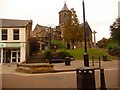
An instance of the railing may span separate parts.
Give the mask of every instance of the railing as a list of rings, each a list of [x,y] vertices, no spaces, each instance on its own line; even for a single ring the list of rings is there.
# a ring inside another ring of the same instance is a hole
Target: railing
[[[94,66],[95,66],[95,63],[98,63],[98,67],[101,68],[101,58],[99,57],[92,56],[92,61],[88,62],[93,64],[91,65]]]

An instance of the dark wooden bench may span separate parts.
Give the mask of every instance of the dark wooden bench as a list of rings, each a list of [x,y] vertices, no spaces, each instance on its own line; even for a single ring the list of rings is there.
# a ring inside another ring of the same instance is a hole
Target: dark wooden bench
[[[52,58],[51,60],[52,64],[54,62],[64,62],[64,59],[58,58]]]

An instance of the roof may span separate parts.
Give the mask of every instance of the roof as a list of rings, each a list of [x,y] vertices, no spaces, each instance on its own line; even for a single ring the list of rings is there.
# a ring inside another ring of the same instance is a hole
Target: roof
[[[46,30],[50,29],[50,27],[44,26],[37,24],[34,29],[31,33],[32,36],[40,35],[37,37],[46,37],[46,36],[48,33]]]
[[[17,27],[25,27],[28,23],[32,23],[32,20],[23,20],[9,19],[0,19],[0,27],[4,28]]]
[[[85,25],[86,29],[90,31],[91,33],[92,31],[92,30],[90,26],[86,20]],[[84,23],[79,24],[84,27]]]
[[[65,2],[64,5],[64,6],[61,11],[69,11],[68,7],[67,6]]]

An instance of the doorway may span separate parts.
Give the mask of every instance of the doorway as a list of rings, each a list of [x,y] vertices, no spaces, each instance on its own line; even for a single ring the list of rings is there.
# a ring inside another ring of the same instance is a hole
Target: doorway
[[[4,48],[3,51],[3,63],[15,63],[20,62],[20,49],[12,49],[6,48],[8,49]]]
[[[3,63],[10,63],[11,61],[11,49],[5,49],[4,47],[3,52]]]
[[[20,51],[16,50],[18,51],[12,51],[11,55],[12,59],[12,63],[19,62],[20,62]]]

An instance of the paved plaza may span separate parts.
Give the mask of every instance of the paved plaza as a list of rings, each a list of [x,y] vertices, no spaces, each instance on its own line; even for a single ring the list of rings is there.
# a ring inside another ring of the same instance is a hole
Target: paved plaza
[[[79,67],[84,67],[83,62],[84,61],[78,60],[74,60],[76,61],[72,61],[70,66],[65,66],[65,64],[63,63],[53,63],[55,71],[56,70],[66,71],[65,70],[68,72],[47,73],[42,73],[30,74],[26,73],[18,72],[15,71],[16,67],[16,64],[3,64],[2,67],[2,87],[5,88],[75,88],[77,87],[76,72],[74,71],[70,71],[68,70],[73,70]],[[101,64],[102,68],[104,68],[105,72],[105,79],[106,87],[109,88],[113,88],[113,90],[116,88],[118,88],[118,82],[119,78],[118,77],[118,61],[116,60],[112,60],[114,61],[102,61]],[[96,87],[99,88],[100,86],[100,74],[99,70],[96,70],[95,73]],[[95,66],[96,67],[98,67],[97,63]]]

